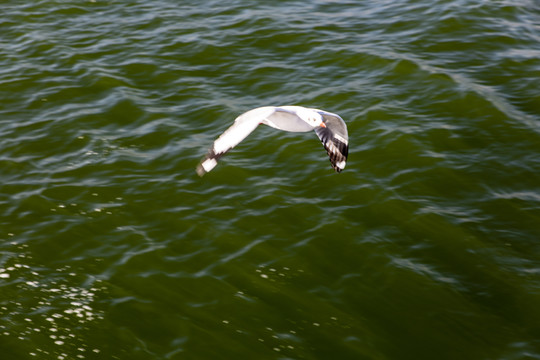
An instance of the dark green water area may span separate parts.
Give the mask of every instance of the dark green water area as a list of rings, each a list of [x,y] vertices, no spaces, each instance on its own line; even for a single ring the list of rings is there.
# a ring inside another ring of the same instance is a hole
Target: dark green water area
[[[0,358],[5,359],[375,359],[454,359],[493,360],[540,359],[540,4],[534,0],[354,1],[350,0],[272,1],[2,0],[0,22]],[[262,126],[228,154],[212,172],[200,179],[194,169],[214,140],[244,111],[265,105],[299,105],[327,110],[341,115],[349,127],[350,156],[344,172],[335,174],[315,133],[293,134]]]

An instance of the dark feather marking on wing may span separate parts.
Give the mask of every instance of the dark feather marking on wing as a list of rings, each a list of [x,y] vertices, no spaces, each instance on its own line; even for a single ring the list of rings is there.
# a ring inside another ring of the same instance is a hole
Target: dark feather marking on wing
[[[315,130],[328,154],[331,164],[335,171],[340,172],[343,170],[337,166],[338,163],[344,161],[346,162],[348,154],[348,144],[347,144],[332,136],[332,132],[327,128],[321,128],[323,127],[315,129]]]
[[[216,161],[218,160],[224,155],[228,152],[228,150],[224,152],[218,153],[215,152],[213,148],[211,149],[210,149],[206,157],[206,159],[215,159]]]

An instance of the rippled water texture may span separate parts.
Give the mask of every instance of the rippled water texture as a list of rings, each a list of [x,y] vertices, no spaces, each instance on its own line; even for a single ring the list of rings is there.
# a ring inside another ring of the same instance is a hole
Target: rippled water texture
[[[315,1],[8,1],[3,3],[0,25],[0,349],[3,359],[540,359],[540,5],[536,0]],[[243,111],[260,106],[288,104],[316,107],[341,114],[349,126],[350,158],[344,173],[335,174],[316,135],[284,133],[262,126],[224,158],[212,172],[199,179],[194,169],[215,138]]]

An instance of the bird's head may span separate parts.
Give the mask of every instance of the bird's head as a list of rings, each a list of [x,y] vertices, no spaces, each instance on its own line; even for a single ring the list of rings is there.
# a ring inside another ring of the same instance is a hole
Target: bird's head
[[[305,118],[307,123],[313,127],[315,128],[318,127],[326,127],[326,125],[323,121],[323,119],[322,115],[316,112],[312,111],[310,111],[310,112]]]

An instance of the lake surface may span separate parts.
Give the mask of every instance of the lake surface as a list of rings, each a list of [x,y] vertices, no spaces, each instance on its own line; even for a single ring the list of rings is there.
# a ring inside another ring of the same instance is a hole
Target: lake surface
[[[540,4],[535,0],[336,1],[189,1],[7,1],[2,4],[0,35],[0,355],[6,359],[540,359]],[[201,179],[194,170],[216,137],[243,111],[265,105],[302,105],[339,113],[349,126],[350,155],[345,171],[335,174],[315,133],[289,134],[261,126]]]

